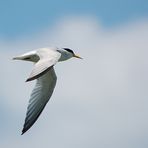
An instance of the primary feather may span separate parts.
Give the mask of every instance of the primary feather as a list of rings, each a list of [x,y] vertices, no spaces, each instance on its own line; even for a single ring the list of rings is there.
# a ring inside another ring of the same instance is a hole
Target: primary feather
[[[34,123],[36,121],[43,110],[45,106],[49,100],[52,94],[55,87],[57,78],[53,66],[47,73],[37,79],[37,81],[35,87],[32,92],[31,95],[29,102],[29,105],[28,105],[26,117],[24,127],[22,131],[22,134],[24,134]]]

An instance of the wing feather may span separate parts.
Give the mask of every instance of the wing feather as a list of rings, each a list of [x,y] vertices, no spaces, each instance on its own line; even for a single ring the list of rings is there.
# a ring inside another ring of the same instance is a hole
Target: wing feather
[[[31,95],[29,102],[29,104],[27,110],[24,126],[22,132],[23,135],[36,121],[42,112],[44,108],[49,100],[52,94],[55,87],[57,78],[53,66],[47,73],[37,79],[37,81],[35,87],[32,92]]]
[[[58,61],[61,56],[62,55],[58,52],[53,50],[51,50],[47,48],[44,48],[40,49],[35,53],[39,56],[40,60],[35,64],[33,69],[29,77],[26,81],[30,81],[36,79],[40,77],[50,70],[52,66],[54,66]]]

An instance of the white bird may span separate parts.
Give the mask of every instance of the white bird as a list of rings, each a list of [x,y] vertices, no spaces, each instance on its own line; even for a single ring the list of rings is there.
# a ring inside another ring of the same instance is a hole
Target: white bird
[[[57,78],[53,66],[58,62],[67,60],[73,57],[79,58],[82,59],[82,58],[75,54],[72,50],[68,48],[63,48],[51,47],[49,48],[43,48],[35,50],[13,58],[15,60],[22,60],[34,62],[35,64],[31,73],[29,77],[26,81],[26,82],[31,81],[37,79],[37,81],[35,87],[32,92],[30,97],[29,104],[27,110],[24,126],[22,131],[22,135],[23,134],[33,125],[40,115],[50,98],[52,94],[55,87]]]

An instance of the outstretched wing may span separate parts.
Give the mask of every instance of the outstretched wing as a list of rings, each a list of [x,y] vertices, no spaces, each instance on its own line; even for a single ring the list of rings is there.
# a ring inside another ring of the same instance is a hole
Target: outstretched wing
[[[38,62],[35,64],[33,69],[29,77],[26,81],[30,81],[38,78],[43,75],[50,70],[50,68],[56,64],[61,56],[62,55],[58,52],[53,50],[51,50],[48,48],[41,48],[43,49],[39,49],[36,53],[39,57],[40,58]]]
[[[31,95],[29,102],[29,105],[28,105],[26,117],[24,125],[22,132],[23,135],[32,125],[33,125],[40,115],[50,98],[52,94],[55,87],[57,78],[53,66],[47,73],[37,79],[37,81],[35,87],[32,92]]]

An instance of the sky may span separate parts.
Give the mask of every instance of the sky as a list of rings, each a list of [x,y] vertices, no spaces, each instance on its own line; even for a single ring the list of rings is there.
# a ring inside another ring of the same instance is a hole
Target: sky
[[[0,115],[1,119],[0,134],[0,147],[8,148],[13,147],[19,148],[34,147],[38,148],[42,147],[67,148],[89,148],[91,147],[96,148],[100,147],[105,148],[148,148],[148,143],[147,139],[148,135],[148,117],[147,119],[148,110],[147,106],[148,102],[148,57],[148,48],[148,3],[146,0],[136,1],[131,0],[127,1],[113,0],[107,1],[66,1],[66,0],[50,2],[46,0],[38,1],[30,0],[22,1],[0,1],[0,52],[1,64],[0,62],[1,71],[0,86],[1,90],[0,97]],[[21,136],[21,132],[23,125],[30,94],[36,82],[24,83],[30,72],[32,67],[31,63],[19,61],[11,61],[12,57],[37,48],[50,46],[54,45],[60,47],[69,47],[85,59],[81,60],[75,59],[56,64],[55,69],[58,79],[54,93],[38,120],[28,132]]]
[[[52,1],[46,0],[27,0],[23,1],[19,0],[1,0],[0,5],[0,37],[5,38],[11,38],[11,39],[22,36],[26,35],[27,36],[41,31],[46,28],[54,26],[57,21],[63,17],[76,15],[89,16],[95,17],[100,20],[104,27],[112,27],[120,25],[129,21],[134,20],[138,18],[143,18],[147,17],[148,13],[148,1],[146,0],[90,0],[60,0],[62,1],[56,0]]]

